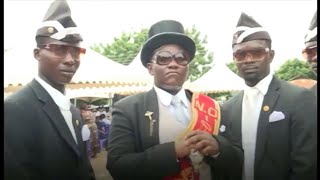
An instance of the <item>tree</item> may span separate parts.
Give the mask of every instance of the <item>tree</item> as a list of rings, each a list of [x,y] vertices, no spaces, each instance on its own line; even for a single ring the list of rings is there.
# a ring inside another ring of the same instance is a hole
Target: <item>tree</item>
[[[276,76],[280,79],[287,81],[293,80],[293,79],[297,78],[316,79],[316,77],[315,75],[310,68],[308,63],[305,61],[300,60],[296,58],[294,59],[288,60],[283,64],[280,67],[275,73]]]
[[[108,58],[121,64],[126,65],[130,64],[132,60],[136,57],[145,41],[147,40],[148,33],[148,29],[143,29],[141,30],[142,31],[129,33],[123,32],[120,37],[115,37],[113,42],[111,44],[107,44],[105,45],[101,43],[99,44],[95,44],[90,48],[93,50],[103,55]]]
[[[238,75],[238,70],[234,62],[231,62],[226,64],[228,68],[236,74]]]
[[[140,31],[136,32],[123,32],[120,37],[115,37],[113,43],[104,45],[102,43],[93,45],[91,49],[105,56],[110,59],[122,64],[126,65],[130,64],[132,60],[136,57],[143,45],[148,38],[148,30],[144,28]],[[185,31],[187,35],[193,39],[196,44],[196,53],[194,58],[190,65],[189,77],[190,81],[194,81],[208,71],[212,66],[213,56],[213,52],[209,52],[205,47],[207,43],[207,37],[206,35],[202,37],[200,31],[197,30],[195,26],[190,29],[186,29]]]

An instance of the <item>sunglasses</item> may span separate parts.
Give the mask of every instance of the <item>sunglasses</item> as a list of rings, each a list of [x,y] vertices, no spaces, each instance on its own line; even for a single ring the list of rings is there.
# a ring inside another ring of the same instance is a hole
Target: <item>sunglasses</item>
[[[261,60],[266,57],[267,53],[271,50],[268,48],[261,48],[257,49],[247,50],[244,51],[240,50],[236,51],[233,53],[233,57],[236,62],[244,62],[247,58],[249,56],[252,58],[250,59],[257,61],[257,60]]]
[[[313,47],[309,47],[303,50],[302,53],[303,57],[308,60],[308,59],[312,59],[313,57],[317,56],[317,46],[311,46]]]
[[[174,59],[177,64],[184,66],[188,65],[190,61],[190,57],[188,53],[183,51],[179,52],[175,53],[177,54],[172,54],[171,52],[167,51],[159,51],[155,53],[153,61],[157,64],[160,65],[166,65],[170,64]]]
[[[68,53],[69,52],[74,60],[80,60],[82,54],[83,56],[86,52],[86,49],[78,47],[64,45],[50,44],[46,44],[44,45],[40,45],[37,47],[41,48],[46,49],[52,52],[53,52],[54,56],[61,59],[66,57]]]

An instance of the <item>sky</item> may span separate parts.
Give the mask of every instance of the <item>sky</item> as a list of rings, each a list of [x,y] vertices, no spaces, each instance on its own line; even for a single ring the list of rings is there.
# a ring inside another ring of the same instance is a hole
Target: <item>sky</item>
[[[85,44],[88,46],[99,43],[112,43],[114,37],[120,36],[122,32],[137,31],[143,28],[148,28],[158,21],[166,19],[171,19],[179,21],[183,24],[185,28],[190,28],[194,25],[202,34],[208,36],[208,42],[207,49],[214,53],[214,59],[215,63],[227,63],[232,61],[232,50],[231,45],[233,32],[242,11],[251,16],[260,24],[268,30],[273,41],[273,48],[276,54],[271,66],[272,70],[276,70],[285,60],[298,57],[302,59],[301,52],[304,45],[303,39],[307,31],[312,18],[317,8],[317,4],[316,0],[270,0],[266,1],[256,0],[249,0],[245,1],[241,0],[234,1],[230,0],[207,0],[203,1],[189,0],[178,0],[174,1],[166,0],[159,1],[153,0],[138,1],[134,0],[127,1],[123,0],[69,0],[72,16],[74,20],[82,32]],[[29,48],[31,52],[35,45],[34,39],[37,28],[41,22],[52,0],[4,0],[4,49],[17,48]]]

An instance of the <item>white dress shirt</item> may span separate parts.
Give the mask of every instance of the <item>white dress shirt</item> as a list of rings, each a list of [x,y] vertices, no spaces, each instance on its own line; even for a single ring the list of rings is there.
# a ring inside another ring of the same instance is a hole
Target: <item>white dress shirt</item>
[[[46,90],[52,98],[59,108],[72,135],[76,143],[77,143],[77,140],[75,132],[72,121],[72,115],[70,109],[71,103],[69,99],[63,94],[61,92],[54,88],[43,80],[38,76],[35,77],[35,78]]]
[[[242,126],[241,124],[242,130],[242,144],[244,151],[244,157],[243,176],[243,180],[254,180],[254,166],[255,154],[256,142],[257,130],[259,119],[261,109],[264,97],[265,96],[267,92],[272,79],[272,74],[268,73],[270,74],[268,75],[257,84],[253,87],[246,86],[244,92],[244,94],[242,104]],[[256,89],[258,90],[258,94],[256,98],[256,107],[254,110],[246,108],[246,104],[245,99],[249,95],[250,89]],[[254,116],[253,120],[252,117],[250,122],[248,118],[247,120],[248,114],[250,117]]]
[[[164,105],[169,108],[172,113],[175,114],[173,105],[171,105],[171,103],[173,95],[155,86],[154,87],[154,88],[157,94],[159,101]],[[184,89],[182,88],[175,96],[179,97],[179,98],[182,102],[185,108],[184,107],[185,114],[188,114],[190,118],[191,116],[191,104],[186,95],[186,93]],[[189,120],[190,122],[190,119]]]

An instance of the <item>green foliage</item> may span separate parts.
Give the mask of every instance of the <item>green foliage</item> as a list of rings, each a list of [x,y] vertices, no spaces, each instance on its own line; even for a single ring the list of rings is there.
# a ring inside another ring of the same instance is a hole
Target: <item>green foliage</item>
[[[226,64],[228,68],[238,75],[238,70],[234,62],[231,62]]]
[[[296,58],[294,59],[288,60],[283,64],[280,67],[275,73],[276,76],[281,79],[287,81],[293,80],[293,79],[297,78],[316,79],[316,77],[309,66],[309,64],[305,61],[300,60]]]
[[[122,34],[120,37],[115,37],[113,43],[109,44],[105,44],[105,45],[101,43],[99,44],[95,44],[90,48],[93,50],[105,56],[110,59],[122,64],[126,65],[130,64],[132,60],[136,57],[140,50],[142,46],[145,42],[147,39],[148,30],[146,29],[142,29],[141,31],[137,32],[128,33],[124,32]]]
[[[110,59],[122,64],[126,65],[130,64],[135,57],[136,57],[144,43],[145,43],[148,37],[148,29],[143,29],[138,32],[128,32],[130,33],[123,32],[121,37],[116,37],[111,44],[101,44],[103,43],[92,45],[91,49],[105,56]],[[213,56],[213,52],[208,52],[205,46],[207,43],[207,36],[201,37],[201,33],[193,26],[190,30],[186,28],[186,34],[194,40],[196,44],[196,53],[194,58],[192,62],[190,63],[189,76],[190,81],[193,81],[200,77],[209,70],[212,66]]]
[[[190,64],[189,74],[189,78],[191,82],[197,79],[211,69],[213,60],[213,52],[209,52],[206,48],[205,46],[207,43],[207,35],[202,36],[204,37],[199,36],[201,35],[200,31],[198,31],[194,25],[193,26],[190,30],[188,29],[185,30],[186,34],[193,39],[196,44],[196,52],[195,56],[193,60]]]

